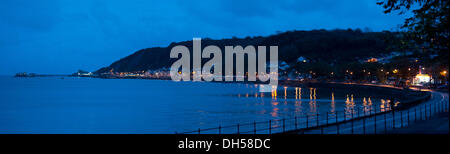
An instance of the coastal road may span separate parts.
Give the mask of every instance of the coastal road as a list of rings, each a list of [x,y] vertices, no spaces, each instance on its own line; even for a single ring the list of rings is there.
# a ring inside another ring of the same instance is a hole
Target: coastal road
[[[322,128],[324,129],[319,129],[309,130],[301,133],[308,134],[319,134],[323,132],[325,134],[338,134],[338,129],[340,134],[377,134],[394,133],[398,133],[400,129],[408,128],[412,132],[428,134],[447,132],[448,133],[448,118],[434,118],[433,116],[437,115],[448,114],[449,97],[448,93],[439,92],[435,91],[431,91],[431,97],[428,101],[421,103],[406,110],[391,112],[385,114],[381,114],[357,120],[353,120],[353,122],[347,122],[343,123],[338,126],[334,125]],[[423,124],[420,126],[413,124],[418,123],[430,120],[429,125]],[[414,131],[413,126],[420,127],[420,131]],[[439,131],[432,132],[437,128],[439,129]],[[446,126],[439,126],[442,124],[447,124]],[[447,121],[441,122],[446,119]],[[432,119],[435,122],[431,122]],[[427,129],[426,127],[430,127]]]

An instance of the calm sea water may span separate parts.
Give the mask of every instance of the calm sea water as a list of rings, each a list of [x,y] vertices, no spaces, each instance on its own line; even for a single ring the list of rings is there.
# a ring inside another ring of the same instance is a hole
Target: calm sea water
[[[379,105],[382,98],[361,92],[355,92],[343,90],[304,88],[295,96],[295,88],[286,88],[286,95],[282,86],[277,92],[277,97],[272,97],[270,92],[261,97],[256,84],[232,83],[180,82],[153,80],[119,79],[69,78],[44,77],[40,78],[18,78],[4,76],[0,78],[0,133],[172,133],[234,124],[285,118],[310,114],[340,111],[353,106]]]

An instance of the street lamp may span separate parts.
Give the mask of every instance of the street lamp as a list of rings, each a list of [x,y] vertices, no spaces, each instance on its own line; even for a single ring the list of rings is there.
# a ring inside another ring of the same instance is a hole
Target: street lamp
[[[446,76],[447,75],[447,71],[445,70],[440,73],[442,76]]]
[[[398,71],[399,70],[395,69],[393,71],[394,74],[398,73]]]

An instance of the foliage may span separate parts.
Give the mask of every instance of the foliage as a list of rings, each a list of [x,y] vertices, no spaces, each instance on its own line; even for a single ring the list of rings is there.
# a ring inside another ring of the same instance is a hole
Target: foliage
[[[440,52],[440,54],[448,54],[449,44],[449,22],[448,18],[449,14],[449,0],[385,0],[377,3],[377,4],[382,5],[385,10],[384,13],[390,13],[396,11],[400,12],[398,14],[403,14],[407,11],[412,10],[414,16],[407,19],[405,21],[401,28],[403,28],[410,33],[405,37],[415,42],[410,46],[415,46],[419,44],[424,45],[426,48]]]
[[[245,46],[249,45],[258,46],[270,46],[277,45],[279,48],[279,61],[285,61],[287,64],[300,70],[306,70],[310,67],[313,67],[317,74],[328,74],[332,69],[331,67],[341,63],[358,61],[365,58],[374,57],[396,50],[395,46],[398,33],[386,32],[363,32],[359,30],[346,29],[348,30],[334,30],[330,31],[324,30],[302,31],[291,31],[265,37],[247,37],[243,39],[239,38],[217,40],[207,39],[202,39],[202,47],[210,45],[215,45],[222,49],[224,55],[224,46],[234,46],[238,45]],[[143,49],[112,64],[97,71],[97,73],[102,73],[111,71],[116,72],[128,72],[152,70],[163,68],[169,68],[176,59],[170,59],[169,55],[171,48],[177,45],[184,45],[192,51],[192,41],[185,41],[183,42],[173,43],[164,48],[153,48]],[[307,65],[297,62],[297,58],[301,56],[306,57],[311,64]],[[316,67],[320,65],[310,65],[312,64],[319,64],[324,68]],[[203,59],[204,64],[208,59]],[[386,50],[389,45],[390,50]],[[384,40],[390,40],[389,42]]]

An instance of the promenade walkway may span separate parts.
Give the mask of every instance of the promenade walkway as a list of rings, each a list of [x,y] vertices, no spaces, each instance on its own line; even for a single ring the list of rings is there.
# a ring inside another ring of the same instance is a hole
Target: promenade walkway
[[[333,125],[326,127],[322,127],[314,129],[302,131],[298,131],[297,133],[304,134],[373,134],[441,134],[448,134],[448,123],[449,125],[448,113],[449,95],[447,93],[431,91],[431,99],[418,105],[405,110],[402,110],[386,113],[375,114],[366,118],[362,118],[346,121],[348,122],[343,122],[338,125]]]

